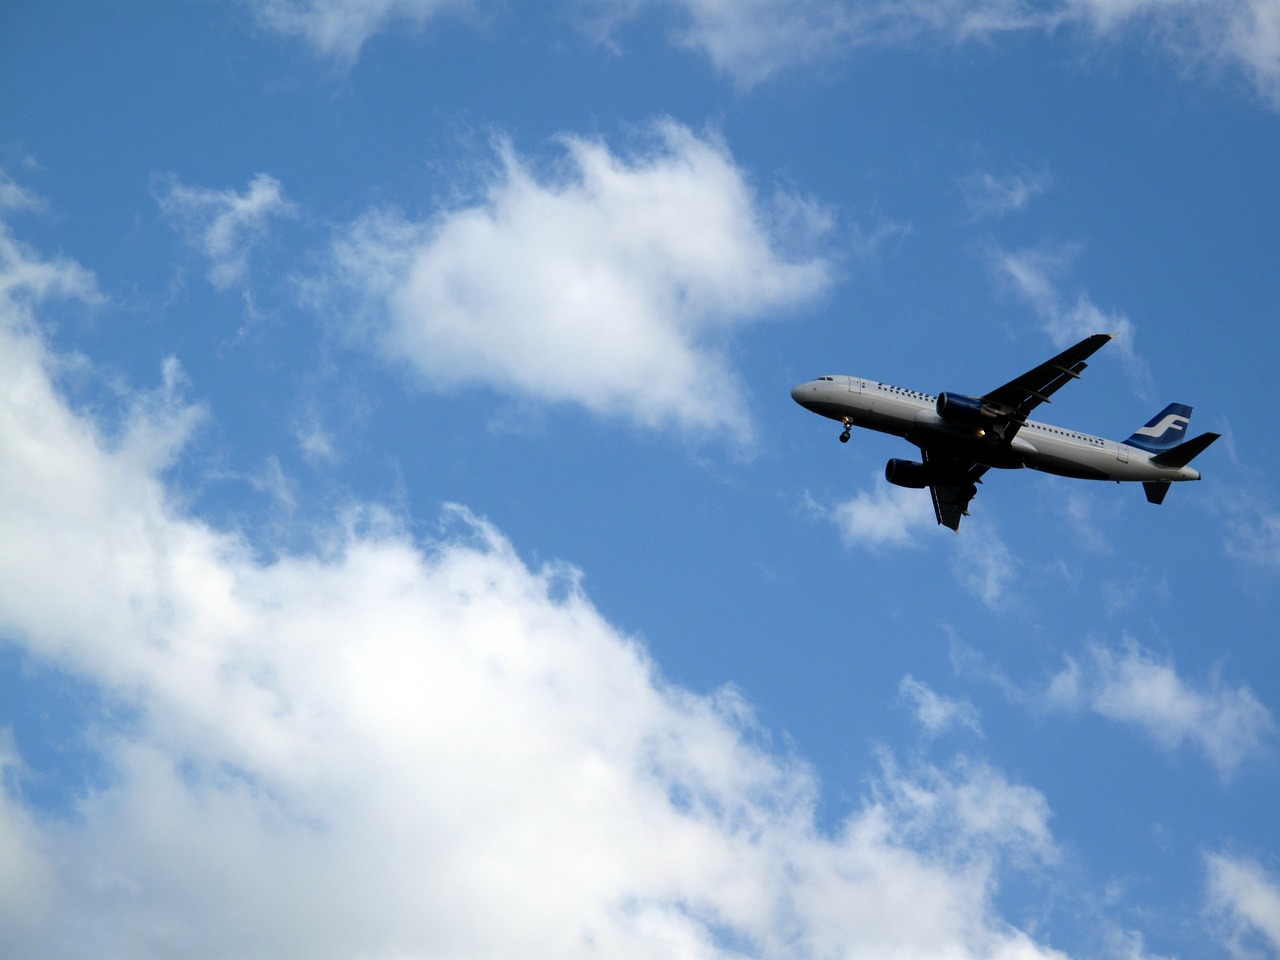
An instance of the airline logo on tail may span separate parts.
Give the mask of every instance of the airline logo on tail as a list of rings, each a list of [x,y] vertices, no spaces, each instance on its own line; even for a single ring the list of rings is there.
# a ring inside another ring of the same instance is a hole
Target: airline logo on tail
[[[1153,418],[1144,426],[1133,433],[1124,443],[1151,452],[1163,451],[1176,445],[1184,439],[1193,409],[1185,404],[1172,403]]]

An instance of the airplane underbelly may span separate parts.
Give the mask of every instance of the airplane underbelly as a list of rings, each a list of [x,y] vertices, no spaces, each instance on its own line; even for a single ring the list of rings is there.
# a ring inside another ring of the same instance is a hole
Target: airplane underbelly
[[[1026,465],[1039,471],[1069,478],[1099,480],[1111,479],[1114,472],[1114,457],[1107,451],[1065,444],[1052,438],[1038,438],[1038,452]]]
[[[1110,479],[1109,473],[1096,467],[1073,460],[1056,457],[1041,456],[1025,465],[1038,471],[1075,479],[1103,480]]]
[[[973,432],[957,430],[944,422],[931,410],[917,415],[911,429],[904,433],[905,438],[929,452],[1000,469],[1020,469],[1029,455],[1034,454],[1034,447],[1015,437],[1012,444],[1005,444],[991,436],[980,437]]]

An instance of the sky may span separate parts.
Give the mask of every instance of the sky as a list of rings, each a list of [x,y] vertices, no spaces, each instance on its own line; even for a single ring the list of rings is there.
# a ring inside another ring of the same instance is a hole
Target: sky
[[[680,958],[1110,960],[1280,957],[1280,663],[1280,453],[1273,430],[1280,288],[1280,5],[1274,0],[211,0],[124,3],[0,2],[0,955],[9,958]],[[1118,335],[1038,418],[1119,440],[1175,400],[1196,407],[1191,431],[1224,435],[1157,507],[1137,487],[991,470],[958,535],[935,524],[926,493],[886,485],[884,461],[916,454],[903,440],[840,428],[791,402],[790,387],[819,375],[852,374],[927,392],[986,393],[1096,331]]]

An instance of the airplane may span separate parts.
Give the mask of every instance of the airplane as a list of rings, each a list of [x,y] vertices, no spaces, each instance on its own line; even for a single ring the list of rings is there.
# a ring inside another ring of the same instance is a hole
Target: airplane
[[[957,532],[986,470],[1027,468],[1071,478],[1142,482],[1148,502],[1161,504],[1173,482],[1202,479],[1199,472],[1187,465],[1221,435],[1210,432],[1185,440],[1192,407],[1173,402],[1121,443],[1027,419],[1030,412],[1086,369],[1086,359],[1114,337],[1110,334],[1094,334],[1008,383],[980,397],[944,391],[936,396],[854,376],[823,376],[794,387],[790,396],[807,410],[842,423],[841,442],[848,442],[854,426],[900,436],[920,448],[923,460],[889,459],[885,471],[886,481],[904,487],[930,490],[937,522]]]

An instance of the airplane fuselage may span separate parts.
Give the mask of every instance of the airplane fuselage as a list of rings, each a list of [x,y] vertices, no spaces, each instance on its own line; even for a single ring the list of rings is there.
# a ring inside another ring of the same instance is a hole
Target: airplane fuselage
[[[827,376],[801,384],[792,391],[792,397],[806,409],[836,421],[901,437],[929,452],[1001,469],[1026,468],[1077,479],[1156,482],[1198,480],[1201,473],[1190,467],[1163,466],[1152,462],[1153,454],[1129,445],[1028,419],[1008,442],[988,431],[953,426],[939,415],[935,396],[863,378],[847,376]]]

